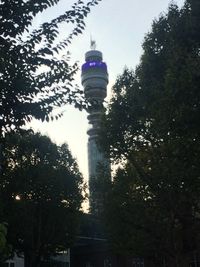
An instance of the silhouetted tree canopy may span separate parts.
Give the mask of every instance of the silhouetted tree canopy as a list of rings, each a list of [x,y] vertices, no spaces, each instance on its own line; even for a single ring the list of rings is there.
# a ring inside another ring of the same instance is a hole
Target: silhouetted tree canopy
[[[189,266],[190,257],[194,251],[199,251],[200,231],[200,223],[199,219],[200,209],[200,159],[200,126],[199,122],[200,112],[200,2],[196,0],[188,0],[180,10],[174,3],[170,5],[167,13],[160,16],[152,25],[152,29],[145,37],[143,45],[143,54],[140,62],[135,71],[127,69],[118,78],[113,88],[113,96],[102,124],[101,135],[101,143],[114,162],[121,163],[121,168],[116,172],[111,191],[105,206],[107,213],[107,220],[112,239],[116,249],[122,253],[135,253],[139,256],[145,256],[155,260],[155,266],[160,266],[166,258],[168,266]]]
[[[2,0],[0,3],[0,115],[0,175],[2,171],[2,144],[5,133],[23,126],[33,118],[49,121],[60,117],[63,113],[52,114],[54,108],[67,104],[74,104],[77,108],[82,108],[82,92],[72,86],[73,78],[78,68],[77,63],[70,63],[70,59],[67,51],[70,43],[75,36],[81,34],[85,27],[84,20],[90,11],[91,7],[98,4],[99,0],[83,1],[79,0],[61,15],[47,22],[45,22],[35,29],[33,27],[33,22],[37,15],[59,3],[59,0]],[[64,23],[72,25],[71,30],[61,41],[59,38],[59,26]],[[0,225],[2,231],[0,237],[0,249],[2,253],[5,248],[5,224]],[[2,260],[4,255],[1,255]]]
[[[81,95],[79,90],[73,90],[72,83],[74,75],[78,68],[77,63],[70,64],[67,54],[68,46],[71,42],[74,36],[81,34],[85,27],[84,19],[90,11],[91,7],[97,4],[100,0],[83,1],[79,0],[68,10],[61,15],[51,20],[40,25],[37,29],[33,29],[32,24],[37,15],[57,4],[60,0],[2,0],[0,4],[0,86],[1,90],[0,97],[0,126],[1,134],[15,128],[22,126],[33,118],[45,120],[53,119],[52,112],[55,107],[59,107],[68,103],[72,103],[76,106],[81,107]],[[72,30],[61,40],[58,39],[59,33],[59,26],[64,23],[72,25]],[[56,118],[62,115],[57,113]],[[60,57],[64,52],[65,56]]]
[[[40,266],[41,260],[47,259],[51,256],[61,251],[65,251],[73,242],[78,224],[80,212],[81,204],[83,200],[82,191],[83,190],[82,177],[78,169],[76,161],[72,156],[66,144],[59,146],[51,142],[49,138],[38,133],[34,134],[30,131],[21,135],[17,134],[7,136],[4,151],[4,160],[5,171],[1,179],[0,188],[0,193],[1,201],[4,205],[4,219],[8,224],[8,243],[12,245],[13,251],[20,254],[23,253],[25,260],[25,267]]]

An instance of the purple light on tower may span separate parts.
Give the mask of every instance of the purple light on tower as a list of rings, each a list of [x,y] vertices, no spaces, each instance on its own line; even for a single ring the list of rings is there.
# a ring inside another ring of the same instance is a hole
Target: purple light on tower
[[[101,68],[106,71],[107,71],[107,67],[106,63],[99,61],[89,61],[85,63],[82,65],[82,71],[84,71],[95,68]]]

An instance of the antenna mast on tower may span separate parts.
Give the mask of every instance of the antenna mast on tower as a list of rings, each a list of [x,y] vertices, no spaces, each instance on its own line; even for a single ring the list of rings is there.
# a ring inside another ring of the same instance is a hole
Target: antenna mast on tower
[[[92,35],[90,38],[90,46],[91,50],[96,50],[96,41],[92,39]]]

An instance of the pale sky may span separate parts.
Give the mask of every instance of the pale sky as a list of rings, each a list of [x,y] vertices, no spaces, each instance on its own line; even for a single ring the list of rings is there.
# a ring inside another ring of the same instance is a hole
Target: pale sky
[[[145,35],[150,30],[153,19],[158,18],[160,13],[165,12],[170,2],[169,0],[102,0],[98,6],[94,7],[86,20],[86,29],[83,34],[76,37],[69,48],[71,54],[72,60],[79,61],[80,65],[84,62],[84,53],[90,49],[90,35],[97,42],[97,50],[102,51],[104,59],[108,67],[109,79],[108,93],[110,96],[111,88],[117,76],[122,73],[125,65],[134,69],[139,62],[140,57],[142,53],[142,49],[141,45]],[[86,132],[88,127],[86,112],[81,112],[69,106],[65,106],[64,116],[56,122],[42,123],[34,120],[31,124],[34,129],[50,136],[53,141],[59,144],[67,142],[72,153],[78,162],[80,170],[86,179],[88,171],[87,154],[87,136]],[[74,1],[72,0],[61,0],[57,6],[39,16],[34,24],[36,25],[46,21],[50,18],[54,18],[55,16],[63,13],[63,11],[67,10]],[[63,25],[60,31],[60,40],[66,38],[69,32],[67,25]],[[80,77],[80,71],[76,77],[76,83],[81,86]],[[173,1],[182,6],[184,0]]]

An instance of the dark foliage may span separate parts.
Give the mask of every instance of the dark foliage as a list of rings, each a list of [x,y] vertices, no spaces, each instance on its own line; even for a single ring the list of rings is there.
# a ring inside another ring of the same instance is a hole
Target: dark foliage
[[[59,146],[51,142],[48,137],[29,132],[22,135],[11,135],[7,138],[4,152],[5,160],[5,171],[1,179],[0,190],[1,202],[4,203],[4,219],[8,224],[8,241],[12,246],[14,251],[18,253],[23,253],[25,257],[25,266],[40,266],[41,259],[48,259],[48,257],[65,250],[72,244],[78,225],[78,221],[81,205],[83,199],[82,194],[83,185],[82,184],[82,179],[75,161],[72,157],[70,152],[66,144]]]
[[[175,4],[171,4],[167,13],[160,16],[159,20],[153,21],[152,30],[146,35],[143,45],[144,52],[140,63],[135,71],[125,69],[124,73],[118,77],[113,89],[114,93],[108,112],[102,124],[101,141],[103,147],[115,162],[120,162],[124,167],[117,172],[107,205],[109,227],[113,241],[118,250],[125,253],[136,253],[140,256],[152,257],[155,261],[156,266],[161,266],[163,259],[167,259],[169,266],[189,266],[190,256],[194,251],[198,251],[200,238],[199,234],[200,226],[199,216],[200,190],[200,138],[200,129],[199,125],[200,111],[200,76],[199,72],[200,64],[200,5],[198,0],[185,1],[184,5],[180,10]]]
[[[97,4],[101,0],[93,0],[86,2],[79,0],[68,10],[58,17],[48,22],[43,23],[38,29],[33,29],[32,24],[36,15],[57,4],[60,0],[3,0],[0,4],[0,86],[1,90],[0,95],[0,125],[1,135],[11,129],[18,128],[28,122],[33,118],[44,120],[54,119],[51,113],[55,107],[59,107],[68,103],[72,103],[81,109],[81,92],[78,90],[72,90],[72,85],[73,77],[78,68],[77,63],[70,65],[68,56],[59,57],[61,52],[66,51],[74,36],[81,34],[85,27],[84,19],[90,11],[91,7]],[[59,32],[59,25],[63,23],[73,24],[72,30],[65,39],[60,41],[57,39]],[[55,117],[57,118],[63,114],[59,114]]]

